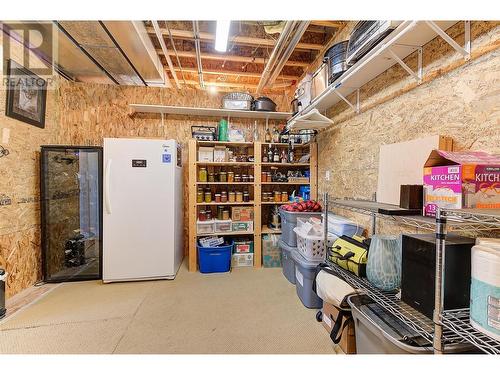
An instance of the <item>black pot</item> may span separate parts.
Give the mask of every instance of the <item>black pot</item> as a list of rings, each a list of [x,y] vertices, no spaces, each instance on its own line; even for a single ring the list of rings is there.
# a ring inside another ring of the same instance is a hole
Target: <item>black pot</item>
[[[324,62],[328,63],[329,69],[329,85],[333,82],[345,72],[351,66],[346,61],[346,57],[348,46],[348,41],[346,40],[335,44],[326,51],[324,57]]]
[[[270,98],[266,97],[260,97],[253,101],[253,110],[258,111],[264,111],[275,112],[276,110],[276,105]]]
[[[292,111],[293,115],[294,115],[300,111],[299,107],[300,105],[300,103],[298,99],[296,98],[294,99],[293,99],[291,103]]]

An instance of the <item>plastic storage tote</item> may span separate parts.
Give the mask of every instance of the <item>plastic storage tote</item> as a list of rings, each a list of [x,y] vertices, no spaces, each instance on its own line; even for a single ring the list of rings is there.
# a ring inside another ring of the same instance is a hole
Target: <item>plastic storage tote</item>
[[[321,218],[322,214],[321,212],[290,212],[284,210],[280,207],[279,209],[281,220],[282,229],[281,240],[285,242],[289,246],[293,247],[297,247],[297,237],[294,229],[297,225],[297,219],[302,218],[306,220],[310,218],[315,217]]]
[[[233,241],[229,242],[231,243],[225,245],[214,247],[203,247],[198,245],[197,250],[198,250],[199,268],[201,273],[216,273],[227,272],[230,270],[232,250],[234,245]]]
[[[297,248],[291,247],[287,245],[281,239],[279,242],[279,246],[281,250],[282,268],[282,272],[286,279],[292,284],[296,284],[295,275],[295,263],[292,257],[292,253],[297,251]]]
[[[305,307],[318,309],[323,307],[323,302],[321,298],[319,298],[312,288],[317,266],[322,261],[309,261],[306,259],[295,250],[292,254],[292,258],[295,264],[295,281],[297,295]]]
[[[364,228],[350,220],[341,216],[336,215],[330,212],[328,214],[328,229],[329,233],[339,237],[343,235],[350,237],[356,236],[360,236],[364,233]]]
[[[433,354],[433,349],[432,345],[422,337],[414,332],[409,328],[400,320],[379,306],[370,297],[363,295],[351,295],[348,299],[355,325],[356,347],[357,354]],[[470,344],[453,344],[445,346],[445,353],[451,353],[470,352],[475,350]]]

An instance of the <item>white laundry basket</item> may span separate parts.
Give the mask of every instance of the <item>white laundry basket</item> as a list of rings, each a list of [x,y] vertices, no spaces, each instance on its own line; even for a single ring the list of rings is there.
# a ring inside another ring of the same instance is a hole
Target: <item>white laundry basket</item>
[[[301,224],[299,218],[298,225],[294,230],[297,236],[297,248],[299,253],[305,258],[310,261],[321,261],[325,260],[326,254],[324,244],[324,234],[308,233]],[[328,246],[332,246],[336,238],[333,234],[328,234]]]

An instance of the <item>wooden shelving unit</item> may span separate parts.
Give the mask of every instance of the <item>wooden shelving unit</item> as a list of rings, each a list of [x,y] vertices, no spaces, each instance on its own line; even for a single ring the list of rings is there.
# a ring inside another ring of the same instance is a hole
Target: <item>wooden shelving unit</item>
[[[268,190],[273,186],[278,187],[282,186],[283,190],[303,186],[310,186],[311,194],[311,199],[317,199],[317,144],[313,142],[305,144],[295,144],[294,148],[310,155],[310,163],[272,163],[262,162],[262,156],[263,148],[271,146],[288,147],[287,144],[281,144],[258,142],[235,142],[199,141],[192,139],[188,144],[189,171],[189,205],[189,271],[196,271],[198,267],[196,242],[199,237],[209,234],[197,234],[196,225],[199,208],[205,206],[214,207],[219,205],[224,206],[254,206],[254,232],[235,232],[213,233],[208,235],[229,236],[240,236],[253,237],[254,245],[254,267],[259,269],[262,265],[262,235],[269,234],[280,234],[282,230],[274,230],[267,227],[267,222],[263,222],[263,213],[273,205],[282,205],[288,202],[262,202],[262,192]],[[218,191],[223,186],[240,186],[249,187],[253,192],[253,200],[249,202],[197,203],[196,198],[198,186],[205,186]],[[237,148],[246,148],[252,151],[255,162],[197,162],[198,147],[217,146],[219,145]],[[200,166],[207,167],[225,167],[232,168],[243,167],[248,169],[254,176],[254,182],[240,182],[236,183],[218,182],[197,182],[198,170]],[[310,171],[310,179],[309,183],[281,182],[262,182],[261,177],[262,171],[268,171],[275,166],[281,169],[289,168],[293,170],[301,169]]]

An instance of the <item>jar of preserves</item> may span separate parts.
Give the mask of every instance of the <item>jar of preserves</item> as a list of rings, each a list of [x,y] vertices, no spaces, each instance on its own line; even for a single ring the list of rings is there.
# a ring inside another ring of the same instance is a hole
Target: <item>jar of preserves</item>
[[[221,194],[221,201],[222,203],[226,203],[228,200],[228,195],[226,191],[222,191]]]
[[[248,175],[244,174],[241,176],[241,180],[242,182],[246,182],[250,181],[248,179]]]
[[[207,182],[208,178],[208,173],[206,168],[204,167],[200,167],[198,174],[198,181],[201,182]]]
[[[235,173],[234,182],[242,182],[241,179],[241,175],[237,174],[236,175]]]
[[[285,191],[281,193],[281,196],[282,202],[287,202],[289,200],[288,196],[288,192]]]
[[[213,173],[208,173],[208,182],[215,182],[215,174]]]
[[[203,203],[204,199],[204,195],[203,188],[202,190],[201,188],[197,190],[197,203]]]
[[[236,191],[236,202],[243,202],[243,192],[241,191]]]
[[[210,209],[205,211],[206,220],[208,221],[212,219],[212,212]]]
[[[198,220],[200,221],[204,221],[208,220],[206,218],[206,214],[205,210],[200,210],[198,216]]]
[[[219,220],[223,220],[223,215],[224,207],[222,206],[217,206],[217,219]]]
[[[230,171],[228,172],[227,173],[227,182],[234,182],[234,172]]]
[[[252,175],[248,175],[248,181],[250,182],[254,182],[254,176]]]
[[[263,171],[262,173],[261,171],[261,182],[267,182],[267,172]]]
[[[222,220],[229,220],[230,216],[230,213],[228,209],[224,209],[226,210],[223,210],[222,216]]]
[[[219,182],[227,182],[227,173],[225,171],[221,171],[220,173],[219,171]]]
[[[232,203],[235,202],[235,193],[236,192],[232,191],[228,193],[228,201]]]
[[[274,202],[281,202],[282,200],[281,192],[277,191],[275,191],[274,194]]]
[[[221,195],[220,193],[216,193],[215,196],[215,201],[216,203],[220,203],[221,201]]]
[[[248,191],[244,191],[243,194],[243,201],[245,202],[249,202],[250,200],[250,196]]]
[[[205,190],[204,197],[205,203],[211,203],[212,201],[212,195],[210,189],[206,189],[208,190]]]

